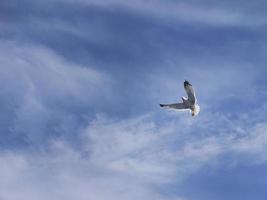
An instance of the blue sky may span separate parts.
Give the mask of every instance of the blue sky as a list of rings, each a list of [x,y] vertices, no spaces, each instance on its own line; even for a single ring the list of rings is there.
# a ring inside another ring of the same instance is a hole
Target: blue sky
[[[130,200],[134,199],[145,200],[150,199],[163,200],[248,200],[252,199],[267,200],[267,91],[267,56],[266,2],[261,0],[253,1],[193,1],[155,0],[151,1],[137,0],[108,0],[104,1],[90,0],[27,0],[23,1],[3,0],[0,4],[0,82],[1,86],[0,95],[0,199],[7,200],[63,199],[94,200]],[[201,108],[199,116],[192,118],[189,113],[177,113],[161,109],[157,104],[178,102],[184,94],[183,79],[187,79],[194,85]]]

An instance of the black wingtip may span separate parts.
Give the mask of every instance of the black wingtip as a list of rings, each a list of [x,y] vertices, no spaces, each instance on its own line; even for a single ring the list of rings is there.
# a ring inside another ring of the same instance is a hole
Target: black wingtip
[[[164,107],[164,105],[162,104],[160,104],[159,103],[160,107]]]
[[[192,85],[188,82],[190,81],[185,80],[184,83],[184,87],[187,87],[185,86],[190,85],[190,86]]]

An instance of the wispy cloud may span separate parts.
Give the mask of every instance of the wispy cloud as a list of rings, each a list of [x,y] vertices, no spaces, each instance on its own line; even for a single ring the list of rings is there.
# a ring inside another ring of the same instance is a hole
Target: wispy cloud
[[[221,164],[231,167],[237,167],[241,165],[256,165],[266,161],[266,122],[262,121],[250,127],[245,126],[246,121],[241,122],[244,132],[238,132],[230,126],[216,123],[216,130],[209,130],[209,125],[205,126],[201,119],[186,125],[183,121],[178,119],[158,124],[153,121],[153,114],[126,120],[116,120],[100,115],[77,135],[83,140],[82,148],[78,150],[73,148],[60,139],[51,140],[45,151],[37,153],[31,152],[20,153],[16,152],[2,152],[0,157],[1,167],[1,194],[3,199],[34,199],[38,197],[42,199],[58,199],[67,198],[86,199],[90,197],[96,199],[114,198],[119,199],[132,199],[136,198],[143,199],[173,199],[173,197],[167,197],[155,189],[161,184],[162,189],[169,184],[179,181],[181,183],[194,172],[200,170],[202,166],[208,165],[214,168]],[[221,156],[230,154],[235,156],[235,163],[224,160]],[[189,133],[193,129],[197,129],[202,124],[206,132],[200,132],[196,135]],[[183,125],[187,132],[180,131]],[[16,187],[16,193],[10,191]],[[243,161],[249,158],[249,163]]]
[[[22,5],[18,0],[2,1],[0,25],[4,29],[0,34],[0,82],[1,86],[0,95],[0,199],[92,199],[100,200],[113,199],[157,199],[172,200],[243,199],[244,193],[250,191],[239,186],[246,183],[248,188],[257,181],[257,186],[250,194],[264,199],[266,182],[256,179],[265,179],[266,159],[266,83],[265,76],[266,50],[265,9],[259,2],[246,1],[242,4],[231,1],[216,2],[204,1],[135,1],[109,0],[105,1],[85,0],[75,1],[71,0],[39,1],[25,0]],[[194,85],[201,108],[201,114],[195,119],[184,113],[167,112],[159,108],[158,103],[165,102],[176,102],[185,94],[182,83],[186,78]],[[232,175],[230,181],[225,175],[225,171]],[[247,180],[239,179],[243,172]],[[209,181],[212,175],[216,181]],[[238,185],[231,184],[236,180]]]
[[[70,62],[45,47],[29,46],[22,43],[12,42],[3,42],[0,51],[0,61],[2,66],[0,70],[1,83],[4,87],[1,93],[1,97],[7,100],[2,103],[2,107],[10,108],[9,112],[13,113],[13,115],[8,115],[3,111],[1,115],[9,117],[12,124],[8,127],[10,132],[18,138],[25,140],[31,143],[40,142],[47,136],[62,132],[67,132],[79,127],[77,123],[78,118],[83,111],[92,108],[93,101],[97,105],[96,100],[97,94],[101,95],[101,91],[105,91],[103,84],[107,89],[109,80],[108,76],[98,71],[87,66],[80,66]]]
[[[254,13],[247,15],[248,14],[246,9],[242,9],[242,5],[237,8],[239,9],[231,9],[231,3],[221,4],[216,5],[212,4],[208,6],[205,4],[199,4],[199,2],[186,2],[164,1],[159,0],[153,1],[145,1],[141,0],[135,1],[110,0],[106,1],[84,0],[75,1],[71,0],[67,0],[67,2],[74,3],[81,3],[89,5],[95,5],[112,9],[117,7],[121,8],[125,8],[139,13],[144,15],[148,15],[162,20],[173,20],[178,22],[182,21],[188,23],[203,23],[204,25],[223,26],[249,26],[253,27],[260,26],[266,24],[266,21],[262,19],[258,13]]]

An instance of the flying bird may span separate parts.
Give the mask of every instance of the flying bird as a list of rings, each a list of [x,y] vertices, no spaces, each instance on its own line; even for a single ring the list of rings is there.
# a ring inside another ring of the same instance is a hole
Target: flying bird
[[[200,106],[197,103],[197,101],[194,89],[190,83],[186,80],[184,82],[184,88],[187,94],[188,98],[184,97],[182,97],[182,101],[181,103],[165,104],[160,104],[161,107],[166,108],[172,109],[176,111],[190,111],[193,117],[194,116],[198,115],[198,114],[200,110]]]

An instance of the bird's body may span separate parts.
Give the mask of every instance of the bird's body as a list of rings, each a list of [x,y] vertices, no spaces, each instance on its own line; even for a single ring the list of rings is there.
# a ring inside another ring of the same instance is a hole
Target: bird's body
[[[160,104],[161,108],[162,107],[173,109],[177,111],[189,110],[192,114],[192,116],[195,116],[199,113],[200,109],[199,104],[198,106],[196,97],[195,92],[191,84],[186,80],[184,82],[184,88],[187,94],[188,98],[182,97],[182,101],[181,103],[167,104]]]

